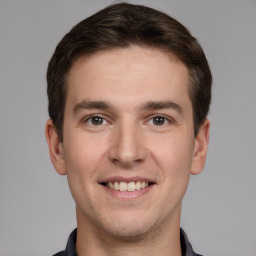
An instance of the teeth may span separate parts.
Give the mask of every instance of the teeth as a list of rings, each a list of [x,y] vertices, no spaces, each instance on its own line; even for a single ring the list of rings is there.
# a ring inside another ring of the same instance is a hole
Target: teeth
[[[120,187],[119,182],[115,181],[117,182],[114,182],[114,190],[120,190]]]
[[[136,190],[140,190],[141,188],[141,182],[136,182],[135,187]]]
[[[133,191],[142,189],[148,187],[148,182],[142,181],[132,182],[126,183],[128,182],[122,182],[124,181],[119,182],[115,181],[116,182],[109,182],[105,185],[108,187],[114,190],[118,191],[127,192],[125,191],[133,192]]]
[[[129,182],[127,186],[128,190],[129,191],[135,191],[136,187],[135,186],[135,182],[130,182],[130,184]]]
[[[108,184],[111,189],[114,189],[114,184],[111,182],[108,183]]]
[[[120,191],[127,191],[127,183],[124,182],[120,182]]]

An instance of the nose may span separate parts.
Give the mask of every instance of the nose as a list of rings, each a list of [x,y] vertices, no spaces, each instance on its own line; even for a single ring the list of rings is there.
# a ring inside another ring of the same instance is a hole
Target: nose
[[[140,127],[133,122],[125,122],[120,124],[114,129],[112,138],[111,147],[109,151],[109,157],[111,161],[125,168],[131,168],[136,165],[143,162],[146,158],[147,152],[143,138],[143,132]]]

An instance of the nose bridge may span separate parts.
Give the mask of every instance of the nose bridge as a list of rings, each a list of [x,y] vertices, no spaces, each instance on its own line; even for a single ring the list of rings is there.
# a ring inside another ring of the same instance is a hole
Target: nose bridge
[[[111,159],[123,165],[128,165],[132,164],[136,162],[140,162],[144,159],[145,155],[145,149],[143,143],[143,138],[141,137],[142,133],[139,126],[136,121],[130,117],[125,118],[116,125],[113,136],[113,142],[110,154]]]

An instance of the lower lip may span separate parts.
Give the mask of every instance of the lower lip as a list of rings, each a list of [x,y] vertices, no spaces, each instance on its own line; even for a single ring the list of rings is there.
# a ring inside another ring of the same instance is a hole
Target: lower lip
[[[144,195],[149,192],[149,191],[153,189],[154,185],[151,185],[145,188],[139,190],[131,191],[120,191],[114,190],[106,186],[103,186],[102,184],[102,186],[108,194],[119,199],[127,200],[131,200],[136,199]]]

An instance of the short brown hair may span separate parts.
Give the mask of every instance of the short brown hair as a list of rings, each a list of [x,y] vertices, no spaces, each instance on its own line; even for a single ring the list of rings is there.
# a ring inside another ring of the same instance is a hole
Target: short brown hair
[[[162,49],[168,52],[172,52],[185,64],[188,69],[190,80],[188,87],[188,91],[193,107],[194,135],[196,135],[200,127],[203,123],[208,113],[211,99],[211,90],[212,78],[210,69],[205,54],[197,41],[181,23],[166,14],[151,8],[139,5],[135,5],[126,3],[119,3],[110,6],[85,19],[72,28],[70,32],[66,34],[57,46],[55,51],[49,63],[47,73],[47,80],[48,86],[47,90],[49,102],[48,109],[49,115],[52,120],[61,142],[63,139],[63,131],[64,115],[67,92],[67,87],[66,83],[68,75],[75,61],[79,58],[85,55],[89,55],[101,50],[106,50],[116,48],[124,48],[131,45],[146,46]]]

